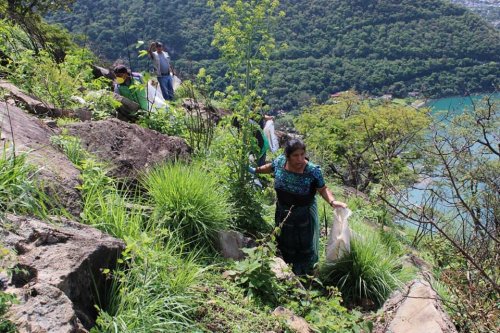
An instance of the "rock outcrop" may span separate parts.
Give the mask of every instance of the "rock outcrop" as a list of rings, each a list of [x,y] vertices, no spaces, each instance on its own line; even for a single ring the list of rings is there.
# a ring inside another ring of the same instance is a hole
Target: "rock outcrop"
[[[42,181],[45,191],[52,197],[55,202],[60,203],[74,215],[78,215],[81,209],[81,198],[79,192],[75,189],[80,183],[80,172],[69,160],[66,156],[52,145],[50,140],[51,136],[57,135],[57,133],[42,121],[34,116],[28,114],[14,105],[3,103],[0,103],[0,140],[4,142],[9,142],[8,146],[13,146],[17,154],[24,152],[27,153],[27,158],[28,162],[36,167],[37,171],[37,177]]]
[[[0,243],[16,252],[15,265],[6,291],[15,294],[20,302],[9,309],[8,318],[15,323],[20,333],[26,332],[37,333],[47,332],[56,333],[85,332],[93,326],[97,315],[94,305],[98,303],[98,294],[101,300],[110,281],[107,280],[101,270],[115,267],[117,259],[124,247],[122,242],[91,227],[63,219],[54,220],[49,224],[33,218],[6,215],[0,226]]]
[[[150,130],[134,124],[130,124],[116,119],[110,119],[101,121],[77,123],[71,124],[67,126],[69,134],[80,138],[82,143],[82,147],[110,165],[111,167],[110,175],[119,178],[134,178],[139,175],[142,171],[158,163],[166,161],[173,161],[188,158],[192,149],[181,138],[163,135],[153,130]]]
[[[383,308],[385,317],[383,323],[379,322],[374,329],[373,333],[384,333],[388,332],[393,333],[455,333],[457,332],[453,324],[443,308],[440,300],[436,293],[431,287],[429,283],[422,279],[410,282],[402,291],[398,291],[385,303]]]

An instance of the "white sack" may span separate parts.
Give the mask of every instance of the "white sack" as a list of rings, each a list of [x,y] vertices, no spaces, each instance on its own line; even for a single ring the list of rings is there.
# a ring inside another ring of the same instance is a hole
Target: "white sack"
[[[182,81],[178,77],[174,75],[172,78],[172,84],[174,92],[176,89],[177,91],[177,88],[181,85]]]
[[[328,238],[328,242],[326,248],[326,262],[332,262],[344,256],[345,254],[350,252],[350,243],[351,233],[348,224],[348,219],[352,212],[349,208],[336,208],[333,212],[333,225],[329,234]]]
[[[267,120],[265,126],[263,130],[266,137],[268,141],[270,150],[274,153],[275,152],[279,149],[279,144],[278,139],[275,133],[274,124],[273,120],[269,119],[271,120]]]
[[[149,82],[148,80],[147,91],[148,107],[150,111],[156,111],[159,109],[166,108],[167,104],[163,97],[162,93],[161,92],[160,86],[157,81],[150,80]]]

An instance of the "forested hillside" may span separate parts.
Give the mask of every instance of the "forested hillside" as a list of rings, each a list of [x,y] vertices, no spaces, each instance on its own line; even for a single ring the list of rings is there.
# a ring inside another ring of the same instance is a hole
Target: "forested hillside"
[[[408,0],[315,0],[309,1],[283,0],[281,5],[286,14],[277,28],[276,35],[279,43],[286,43],[288,47],[276,51],[270,64],[269,74],[265,83],[269,93],[267,101],[273,108],[291,110],[305,104],[312,98],[323,101],[332,93],[351,88],[376,95],[391,93],[397,96],[413,91],[420,91],[425,95],[434,97],[480,91],[491,91],[498,82],[500,51],[500,37],[497,31],[476,15],[447,1],[433,0],[412,1]],[[216,50],[210,46],[213,30],[214,15],[203,0],[143,0],[129,1],[77,0],[71,13],[58,13],[49,19],[62,23],[71,31],[86,34],[91,47],[95,52],[111,62],[119,57],[129,59],[134,69],[147,69],[146,59],[138,59],[135,44],[138,40],[148,41],[158,39],[166,43],[177,69],[185,74],[195,74],[199,67],[206,67],[214,76],[215,88],[222,89],[224,85],[224,66],[219,62]]]

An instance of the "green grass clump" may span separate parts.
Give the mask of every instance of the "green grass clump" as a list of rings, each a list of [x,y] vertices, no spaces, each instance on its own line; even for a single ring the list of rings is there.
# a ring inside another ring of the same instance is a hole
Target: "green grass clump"
[[[159,229],[166,228],[177,231],[184,241],[205,245],[212,245],[218,231],[229,229],[232,210],[227,194],[221,190],[214,176],[202,170],[199,166],[177,163],[159,166],[144,177],[143,184],[152,199],[155,210],[153,214],[153,229]]]
[[[36,170],[27,163],[25,154],[16,155],[11,151],[4,147],[0,156],[0,212],[10,212],[20,214],[32,214],[38,216],[45,216],[47,211],[46,202],[46,196],[40,188],[34,177]]]
[[[77,166],[81,165],[84,160],[89,156],[87,152],[81,147],[81,140],[77,137],[72,136],[65,134],[65,131],[63,131],[63,134],[56,136],[51,136],[51,143],[59,147],[72,163]]]
[[[115,285],[110,296],[101,307],[96,326],[92,332],[119,332],[123,333],[154,332],[191,332],[194,325],[193,319],[196,307],[196,300],[193,288],[199,279],[203,269],[195,263],[198,253],[194,252],[185,253],[183,243],[170,234],[166,234],[161,237],[151,237],[144,234],[136,239],[127,239],[127,247],[122,258],[123,263],[122,268],[109,274],[114,280]]]
[[[326,263],[321,267],[320,272],[321,279],[325,285],[330,285],[337,286],[342,293],[344,299],[349,303],[359,304],[364,299],[368,299],[374,302],[378,306],[382,305],[391,292],[397,287],[401,285],[401,272],[402,266],[398,257],[391,253],[381,241],[379,237],[376,233],[368,234],[363,237],[355,237],[351,238],[351,252],[344,257],[333,263]]]

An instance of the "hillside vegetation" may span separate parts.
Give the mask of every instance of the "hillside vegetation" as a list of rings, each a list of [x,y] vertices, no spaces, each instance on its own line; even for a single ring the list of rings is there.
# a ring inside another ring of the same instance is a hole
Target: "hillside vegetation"
[[[351,252],[329,264],[326,260],[327,231],[331,231],[331,207],[319,197],[319,264],[313,275],[279,279],[270,268],[278,254],[276,239],[282,229],[274,221],[276,197],[273,177],[249,172],[257,165],[250,157],[259,151],[251,121],[265,108],[260,89],[271,63],[300,61],[289,54],[300,45],[290,42],[288,50],[275,52],[275,37],[270,29],[281,18],[277,0],[239,0],[232,6],[218,6],[214,43],[233,83],[222,93],[212,94],[205,89],[214,82],[221,84],[225,78],[201,71],[193,82],[184,81],[171,102],[154,112],[138,112],[136,124],[116,121],[132,132],[138,125],[187,140],[193,149],[190,161],[160,165],[141,172],[139,177],[128,182],[112,178],[102,162],[79,137],[68,135],[68,125],[78,119],[58,118],[50,143],[62,151],[80,172],[81,213],[71,219],[92,226],[123,240],[127,246],[116,269],[103,271],[111,284],[104,300],[94,299],[98,314],[92,332],[291,332],[290,324],[270,314],[280,305],[308,321],[312,332],[372,332],[373,325],[389,323],[389,317],[377,310],[394,290],[415,279],[423,279],[413,268],[418,266],[436,289],[458,332],[493,332],[499,325],[498,295],[500,291],[498,271],[499,220],[498,172],[500,168],[498,99],[490,96],[460,114],[435,114],[408,106],[407,100],[371,99],[350,90],[325,103],[311,104],[298,117],[287,113],[292,128],[304,138],[310,160],[321,165],[326,180],[338,200],[345,201],[353,213],[349,221],[351,232]],[[110,79],[93,76],[92,66],[101,62],[88,50],[69,43],[71,36],[39,19],[41,14],[67,3],[42,0],[34,7],[22,1],[0,1],[0,73],[7,80],[47,105],[63,110],[70,116],[83,105],[92,115],[90,122],[117,117],[117,102],[112,92]],[[53,207],[35,179],[39,169],[14,151],[8,135],[0,151],[0,222],[4,212],[50,220],[53,215],[70,216],[55,202]],[[253,239],[258,246],[245,249],[246,259],[239,261],[226,260],[215,250],[217,232],[237,229]],[[183,106],[186,98],[211,108],[216,106],[233,113],[217,124],[198,107],[190,112]],[[0,332],[15,332],[5,313],[16,297],[0,289]],[[1,89],[0,111],[15,107],[10,93]],[[369,2],[345,4],[348,8],[370,9]],[[0,241],[0,260],[12,254]],[[120,17],[113,23],[132,22],[134,18]],[[268,162],[277,157],[283,150],[268,154]],[[100,45],[119,48],[110,39]],[[15,271],[15,267],[1,267],[0,273]],[[322,10],[311,5],[304,13]],[[205,11],[204,5],[192,4],[195,9]],[[279,36],[292,33],[282,28]],[[448,55],[446,48],[434,53]],[[230,124],[239,120],[239,130]],[[115,134],[116,141],[123,142],[120,134]],[[433,320],[426,318],[414,326]]]
[[[275,29],[277,45],[287,44],[286,48],[278,48],[271,58],[267,77],[263,84],[269,93],[265,100],[275,109],[291,110],[306,104],[313,98],[321,102],[326,100],[330,94],[352,88],[358,91],[378,95],[386,93],[402,96],[412,91],[419,91],[427,96],[432,97],[490,91],[494,90],[499,70],[500,40],[498,32],[479,17],[466,9],[441,0],[410,1],[380,0],[347,1],[343,0],[318,0],[306,1],[287,0],[281,2],[281,8],[286,14]],[[60,13],[50,16],[50,20],[64,24],[70,31],[87,35],[90,46],[97,54],[111,62],[118,58],[129,59],[134,69],[146,69],[151,66],[144,60],[137,60],[135,43],[139,40],[161,40],[166,43],[176,66],[184,75],[195,74],[200,67],[206,67],[208,73],[216,77],[214,88],[222,90],[227,83],[224,78],[226,67],[218,58],[218,53],[212,45],[214,14],[202,0],[172,1],[161,0],[155,1],[144,0],[129,2],[76,0],[71,13]]]

